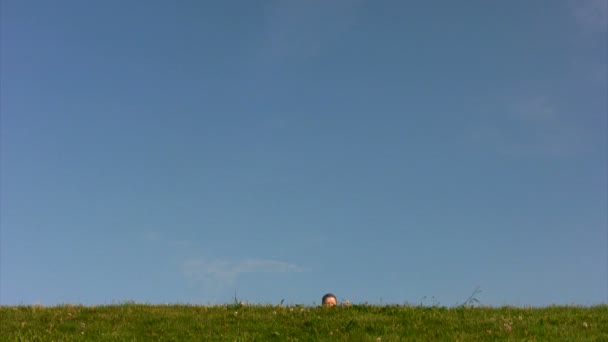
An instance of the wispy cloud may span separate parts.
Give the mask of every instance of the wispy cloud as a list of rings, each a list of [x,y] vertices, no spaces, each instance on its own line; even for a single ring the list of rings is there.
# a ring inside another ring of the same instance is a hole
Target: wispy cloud
[[[262,273],[266,274],[275,273],[302,272],[303,268],[297,265],[285,262],[265,259],[247,259],[239,261],[216,260],[198,259],[191,259],[184,262],[182,270],[185,277],[192,279],[205,279],[231,283],[235,281],[241,274]]]
[[[195,247],[195,243],[191,240],[179,239],[173,239],[166,236],[157,231],[150,231],[142,234],[139,237],[140,240],[150,244],[160,244],[166,247],[177,248],[186,248]]]
[[[572,9],[572,14],[583,29],[589,32],[602,32],[604,33],[608,31],[608,0],[571,0],[570,5]]]
[[[472,129],[472,136],[474,140],[489,146],[493,146],[498,153],[523,157],[543,156],[548,157],[562,157],[578,153],[585,148],[583,134],[578,126],[550,99],[544,96],[525,96],[518,99],[513,99],[501,109],[497,110],[497,115],[493,116],[493,122],[480,123]]]
[[[159,232],[153,231],[149,231],[140,235],[140,239],[147,242],[154,242],[161,241],[162,237],[162,236]]]
[[[554,106],[550,103],[546,97],[539,96],[535,97],[532,97],[512,103],[508,113],[519,120],[530,122],[530,121],[538,123],[545,124],[549,121],[555,120],[557,116],[557,112]]]
[[[574,154],[583,149],[581,133],[578,129],[557,107],[551,100],[543,96],[536,96],[514,101],[508,111],[510,132],[506,132],[510,139],[504,142],[499,149],[501,152],[523,156],[549,156],[556,157]]]
[[[315,55],[345,32],[355,23],[357,10],[362,0],[311,0],[305,1],[285,0],[273,2],[266,10],[266,35],[262,48],[263,55],[275,59],[280,59],[298,57],[310,57]]]

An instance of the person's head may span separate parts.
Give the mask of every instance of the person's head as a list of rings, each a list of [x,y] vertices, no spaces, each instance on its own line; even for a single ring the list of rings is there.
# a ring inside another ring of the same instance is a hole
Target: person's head
[[[322,305],[330,307],[332,306],[336,306],[337,304],[337,299],[335,295],[331,293],[328,293],[322,297]]]

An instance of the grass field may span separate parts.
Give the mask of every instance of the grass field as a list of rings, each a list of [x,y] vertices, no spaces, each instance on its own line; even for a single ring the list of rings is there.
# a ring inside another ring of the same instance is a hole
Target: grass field
[[[483,340],[549,341],[608,341],[608,306],[527,308],[505,307],[499,308],[469,307],[447,308],[443,307],[354,305],[346,307],[274,306],[268,305],[235,305],[212,306],[123,304],[93,307],[66,305],[52,307],[32,306],[0,306],[0,340],[5,341],[66,341],[77,340],[108,341],[140,341],[147,340],[170,341],[403,341],[417,340],[470,341]]]

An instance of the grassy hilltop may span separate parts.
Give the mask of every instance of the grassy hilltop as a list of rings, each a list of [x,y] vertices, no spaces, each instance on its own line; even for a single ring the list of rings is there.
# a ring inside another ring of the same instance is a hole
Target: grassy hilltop
[[[119,305],[90,307],[66,305],[52,307],[32,306],[10,306],[0,307],[0,341],[60,341],[83,340],[106,341],[274,341],[407,341],[416,340],[473,341],[477,340],[582,341],[608,341],[608,306],[527,308],[504,307],[500,308],[468,307],[448,308],[442,307],[357,305],[331,308],[302,306],[234,305],[211,306],[123,304]]]

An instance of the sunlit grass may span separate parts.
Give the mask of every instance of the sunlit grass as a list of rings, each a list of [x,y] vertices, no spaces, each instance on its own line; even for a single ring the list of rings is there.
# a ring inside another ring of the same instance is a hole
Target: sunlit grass
[[[123,304],[119,305],[90,307],[69,305],[51,307],[35,306],[0,307],[0,339],[8,341],[94,340],[98,341],[135,340],[168,340],[265,341],[269,340],[286,341],[306,341],[315,340],[340,341],[459,340],[463,341],[480,340],[559,340],[568,341],[589,340],[608,341],[608,306],[527,308],[507,307],[496,308],[474,307],[447,308],[443,307],[354,305],[330,308],[299,306],[244,305],[240,304],[216,306]]]

